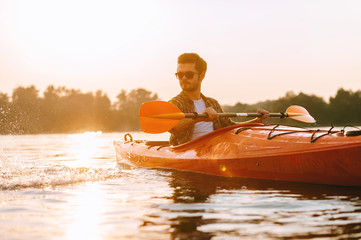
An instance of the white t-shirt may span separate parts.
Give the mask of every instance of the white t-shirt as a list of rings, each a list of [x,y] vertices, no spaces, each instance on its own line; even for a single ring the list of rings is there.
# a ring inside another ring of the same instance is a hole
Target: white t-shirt
[[[193,132],[192,139],[194,139],[208,133],[214,131],[213,122],[209,122],[201,121],[202,122],[197,122],[194,126],[194,130]],[[205,104],[205,103],[202,98],[199,100],[193,100],[195,107],[195,112],[200,113],[202,113],[206,107]]]

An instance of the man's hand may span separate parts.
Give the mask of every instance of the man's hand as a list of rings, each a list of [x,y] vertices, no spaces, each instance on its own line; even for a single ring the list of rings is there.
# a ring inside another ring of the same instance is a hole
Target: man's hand
[[[262,109],[258,109],[257,112],[262,114],[262,116],[257,118],[257,119],[259,122],[263,122],[263,120],[264,120],[270,116],[269,112],[266,110]]]
[[[205,121],[209,122],[217,120],[219,117],[217,113],[212,107],[209,107],[205,109],[202,113],[204,113],[208,114],[208,118],[200,118],[200,121]]]

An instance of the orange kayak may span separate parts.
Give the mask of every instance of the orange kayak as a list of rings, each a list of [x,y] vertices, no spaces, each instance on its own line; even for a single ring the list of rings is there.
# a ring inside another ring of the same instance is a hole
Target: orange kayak
[[[165,142],[157,142],[134,140],[128,135],[123,141],[114,141],[117,161],[133,166],[141,167],[175,169],[223,176],[304,182],[322,184],[361,186],[361,131],[352,131],[348,133],[344,131],[310,130],[302,128],[275,125],[270,127],[258,124],[239,124],[214,131],[199,138],[178,146],[170,146]]]

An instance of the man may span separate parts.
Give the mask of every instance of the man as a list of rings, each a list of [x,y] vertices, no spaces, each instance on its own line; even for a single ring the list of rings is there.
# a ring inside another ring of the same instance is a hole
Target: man
[[[196,138],[217,129],[236,124],[228,118],[219,118],[217,113],[221,113],[223,111],[219,104],[215,99],[204,96],[201,92],[201,85],[206,73],[207,68],[207,64],[197,53],[184,53],[178,57],[177,71],[176,76],[179,80],[179,83],[182,89],[181,93],[169,101],[177,106],[182,112],[187,113],[195,112],[200,113],[206,113],[209,117],[195,119],[187,118],[183,119],[169,131],[171,133],[170,142],[173,145],[178,145]],[[247,121],[250,123],[260,123],[269,116],[269,112],[259,108],[258,112],[263,114],[262,117]]]

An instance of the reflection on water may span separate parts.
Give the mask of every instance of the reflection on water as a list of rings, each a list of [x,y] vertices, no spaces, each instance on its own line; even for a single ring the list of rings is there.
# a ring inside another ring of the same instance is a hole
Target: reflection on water
[[[307,184],[270,181],[262,180],[232,179],[192,173],[174,171],[169,184],[173,190],[173,204],[165,204],[157,206],[163,211],[153,216],[154,224],[160,224],[158,218],[164,218],[172,222],[168,225],[173,239],[210,239],[214,237],[221,237],[239,239],[268,239],[291,238],[296,239],[319,238],[353,238],[358,239],[361,235],[361,188],[348,188]]]
[[[92,158],[96,155],[98,148],[102,145],[101,141],[102,140],[98,137],[102,135],[102,132],[88,132],[81,134],[76,134],[68,135],[68,140],[67,138],[68,144],[72,147],[67,150],[69,150],[68,155],[70,156],[74,156],[75,160],[67,162],[65,165],[71,167],[91,167],[91,162]]]
[[[154,169],[135,169],[116,163],[112,141],[122,138],[123,134],[106,134],[97,132],[71,135],[64,134],[23,136],[0,136],[0,239],[239,239],[361,239],[361,188],[309,184],[221,177],[186,172]],[[139,133],[134,133],[135,138],[145,138]]]
[[[66,228],[65,238],[70,240],[87,239],[100,239],[101,235],[101,229],[100,229],[102,217],[101,215],[106,211],[105,207],[107,207],[103,205],[105,198],[104,194],[98,194],[99,189],[97,185],[88,185],[87,183],[84,190],[73,198],[72,199],[72,205],[74,206],[74,210],[71,213],[71,225],[70,223],[67,230]]]

